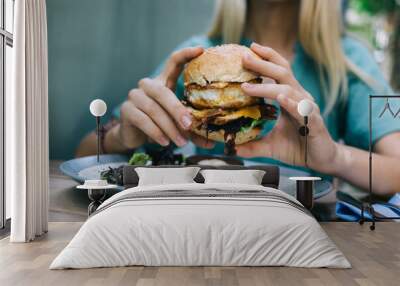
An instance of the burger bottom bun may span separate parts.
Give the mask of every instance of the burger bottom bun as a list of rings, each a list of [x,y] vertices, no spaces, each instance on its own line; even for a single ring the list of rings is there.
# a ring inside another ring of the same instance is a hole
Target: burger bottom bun
[[[186,96],[188,101],[195,107],[200,109],[209,108],[218,108],[235,109],[256,104],[258,102],[258,98],[245,95],[241,89],[240,85],[235,85],[222,88],[215,88],[193,89],[187,90]]]
[[[245,132],[241,131],[240,131],[236,133],[235,141],[235,145],[239,145],[253,140],[260,134],[261,130],[261,128],[253,128]],[[208,135],[208,139],[214,141],[221,142],[225,142],[224,137],[224,135],[225,131],[221,129],[221,130],[209,132]],[[199,129],[196,128],[192,129],[193,134],[194,133],[205,138],[207,138],[207,133],[205,129],[203,128]]]

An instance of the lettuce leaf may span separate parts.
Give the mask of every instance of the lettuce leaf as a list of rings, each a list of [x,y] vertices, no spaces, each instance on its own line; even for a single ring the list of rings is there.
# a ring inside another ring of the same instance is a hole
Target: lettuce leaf
[[[252,129],[258,126],[261,126],[267,121],[263,119],[255,119],[249,124],[251,125],[246,126],[242,126],[240,130],[242,132],[247,132]]]
[[[134,153],[130,159],[128,163],[130,165],[146,165],[148,162],[149,161],[153,159],[147,154],[145,153],[141,153],[137,152],[139,153]]]

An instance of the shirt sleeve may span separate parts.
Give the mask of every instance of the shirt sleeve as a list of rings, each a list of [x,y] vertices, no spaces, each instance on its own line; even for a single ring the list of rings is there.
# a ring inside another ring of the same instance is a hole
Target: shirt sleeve
[[[206,47],[210,46],[210,41],[207,37],[202,35],[197,35],[199,36],[194,36],[190,38],[176,47],[173,51],[176,51],[184,48],[191,47],[199,46]],[[175,93],[179,99],[183,99],[184,90],[183,77],[181,74],[178,79]],[[151,78],[155,77],[160,74],[163,69],[164,69],[167,59],[164,59],[150,75],[149,77]],[[113,118],[118,119],[120,118],[120,110],[121,104],[114,108],[112,113],[113,117]]]
[[[346,144],[363,149],[368,149],[369,145],[369,95],[392,95],[393,92],[374,59],[368,49],[360,43],[353,39],[346,39],[344,42],[344,48],[347,56],[358,68],[369,76],[372,80],[372,86],[366,83],[353,74],[349,76],[349,91],[345,114],[346,118],[344,129],[344,140]],[[390,99],[374,98],[372,101],[372,143],[374,144],[383,137],[391,133],[400,131],[400,99]],[[383,113],[386,103],[389,103],[391,111],[387,110]]]

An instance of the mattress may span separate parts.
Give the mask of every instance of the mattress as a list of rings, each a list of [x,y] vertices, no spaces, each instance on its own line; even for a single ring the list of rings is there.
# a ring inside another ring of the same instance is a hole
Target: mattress
[[[231,184],[204,184],[193,183],[172,185],[135,187],[119,193],[106,200],[84,224],[72,240],[50,265],[50,269],[110,267],[141,265],[148,266],[276,266],[350,268],[350,264],[342,253],[330,239],[312,215],[294,198],[277,189],[262,186]]]

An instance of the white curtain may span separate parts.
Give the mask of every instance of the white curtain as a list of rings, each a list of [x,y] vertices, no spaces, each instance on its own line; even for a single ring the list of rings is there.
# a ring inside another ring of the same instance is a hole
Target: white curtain
[[[10,242],[26,242],[30,241],[46,232],[48,228],[48,175],[49,171],[48,162],[48,75],[46,6],[45,0],[16,0],[15,5],[14,57],[15,61],[14,72],[14,94],[6,100],[7,107],[6,116],[6,162],[7,170],[6,187],[11,188],[11,233]]]

